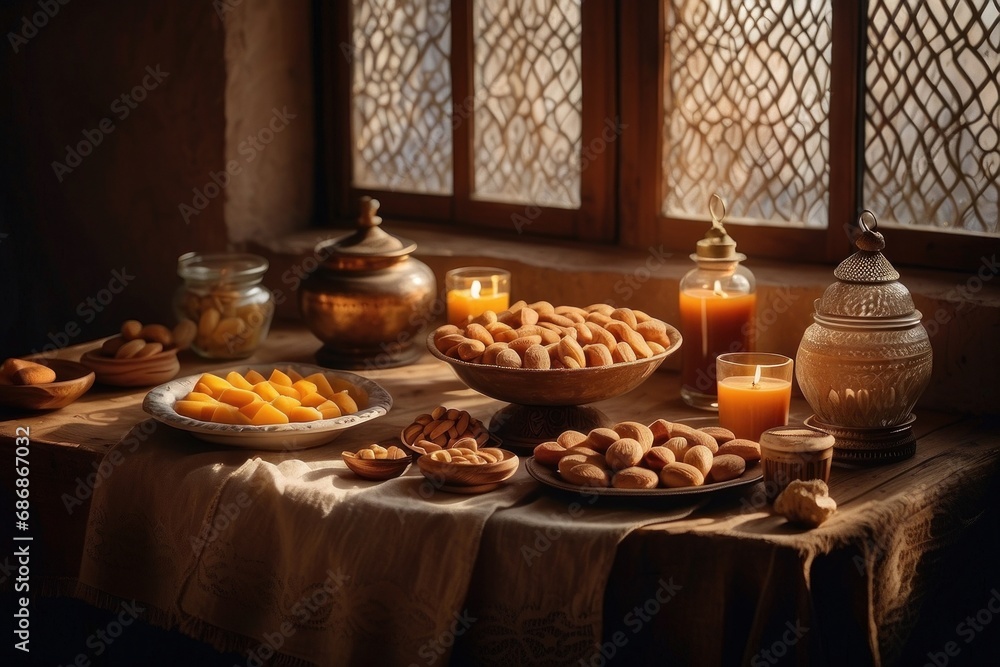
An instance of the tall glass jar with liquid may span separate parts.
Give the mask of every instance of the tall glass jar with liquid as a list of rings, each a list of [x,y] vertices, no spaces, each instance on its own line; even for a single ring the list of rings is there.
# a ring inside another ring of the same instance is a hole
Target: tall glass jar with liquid
[[[717,410],[716,357],[722,353],[753,351],[755,346],[756,284],[753,273],[741,264],[747,257],[736,251],[736,244],[721,224],[726,209],[721,199],[715,195],[710,205],[713,223],[706,236],[697,243],[696,252],[690,256],[697,266],[684,276],[679,285],[680,326],[683,344],[680,350],[682,361],[681,398],[689,405],[700,409]]]

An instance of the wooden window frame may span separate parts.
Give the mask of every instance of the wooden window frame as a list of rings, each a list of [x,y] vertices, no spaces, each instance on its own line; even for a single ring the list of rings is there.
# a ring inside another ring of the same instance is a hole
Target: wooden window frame
[[[829,166],[829,221],[825,230],[771,225],[728,225],[729,232],[737,239],[740,250],[750,257],[836,264],[855,250],[850,242],[863,206],[865,57],[868,1],[864,0],[839,0],[833,5],[829,132],[831,150]],[[620,2],[620,48],[621,70],[638,73],[630,82],[622,81],[619,89],[622,121],[644,129],[622,142],[619,183],[621,243],[635,247],[661,245],[670,250],[689,252],[707,229],[709,217],[698,221],[662,215],[661,148],[663,144],[663,104],[649,105],[649,99],[663,100],[666,89],[665,46],[665,17],[660,0],[653,2]],[[887,235],[887,256],[896,265],[971,271],[977,270],[985,257],[1000,250],[1000,239],[995,235],[974,234],[892,227],[881,230]]]
[[[320,112],[325,136],[321,138],[326,160],[320,179],[328,198],[321,210],[334,218],[350,218],[355,214],[360,197],[366,195],[379,199],[382,213],[400,218],[527,237],[570,238],[598,243],[616,240],[615,212],[616,150],[607,150],[595,155],[581,172],[581,203],[578,209],[539,206],[481,200],[473,196],[473,139],[476,120],[463,101],[473,98],[473,17],[471,0],[452,0],[451,66],[453,111],[453,194],[445,196],[353,187],[351,155],[351,48],[350,2],[316,4],[317,22],[321,29],[319,54]],[[587,2],[582,4],[582,144],[602,135],[605,119],[615,117],[615,68],[603,64],[614,61],[615,33],[607,28],[614,25],[615,3]]]
[[[661,0],[603,0],[582,3],[583,146],[601,133],[605,119],[618,119],[625,129],[610,148],[601,153],[581,172],[581,207],[575,210],[478,200],[472,196],[474,118],[460,104],[472,94],[472,0],[452,0],[452,76],[454,113],[466,116],[453,118],[454,195],[442,196],[357,188],[351,186],[351,50],[350,3],[316,3],[318,34],[318,106],[322,163],[316,166],[324,198],[317,206],[321,220],[354,218],[361,195],[378,197],[385,215],[519,238],[545,237],[616,244],[637,249],[653,246],[688,254],[707,230],[707,221],[669,217],[662,214],[663,95],[666,88],[664,60],[665,18]],[[850,240],[863,206],[862,197],[867,0],[838,0],[833,9],[829,128],[830,154],[828,227],[821,229],[732,223],[730,229],[742,251],[754,258],[834,264],[854,252]],[[888,256],[895,265],[969,271],[977,270],[985,257],[1000,250],[999,236],[892,227],[885,230]]]

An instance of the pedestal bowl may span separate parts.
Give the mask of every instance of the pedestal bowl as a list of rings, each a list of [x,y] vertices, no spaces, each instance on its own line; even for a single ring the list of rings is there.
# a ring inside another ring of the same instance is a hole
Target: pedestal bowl
[[[623,395],[636,388],[654,372],[666,358],[680,347],[682,340],[677,328],[667,325],[667,334],[671,344],[664,351],[647,358],[595,367],[544,369],[512,368],[465,361],[447,356],[434,345],[434,334],[428,336],[427,345],[430,352],[437,358],[451,366],[458,378],[470,388],[487,396],[510,404],[492,415],[489,431],[502,442],[504,447],[520,453],[529,453],[538,443],[553,439],[565,430],[573,429],[585,432],[597,427],[610,425],[610,421],[600,410],[590,405]]]

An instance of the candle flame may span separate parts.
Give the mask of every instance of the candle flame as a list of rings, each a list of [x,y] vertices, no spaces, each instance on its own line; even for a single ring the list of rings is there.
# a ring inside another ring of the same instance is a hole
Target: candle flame
[[[756,387],[759,383],[761,378],[761,366],[757,365],[752,383],[752,387]]]
[[[713,291],[716,296],[725,297],[729,295],[722,289],[720,281],[716,280],[713,287]]]
[[[470,292],[472,298],[479,299],[482,286],[479,280],[474,280],[471,285]]]

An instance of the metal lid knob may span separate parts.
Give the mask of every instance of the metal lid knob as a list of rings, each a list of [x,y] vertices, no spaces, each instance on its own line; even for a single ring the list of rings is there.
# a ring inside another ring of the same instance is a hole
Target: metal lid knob
[[[696,260],[741,261],[746,259],[745,255],[736,252],[736,243],[727,233],[722,223],[726,213],[726,207],[724,202],[718,194],[713,194],[710,200],[709,209],[712,219],[712,225],[705,237],[696,243],[696,253],[691,257]]]

